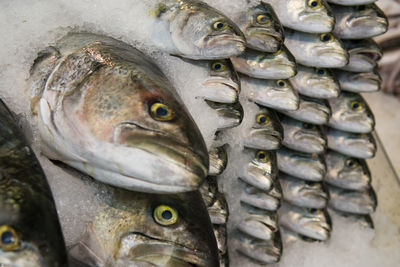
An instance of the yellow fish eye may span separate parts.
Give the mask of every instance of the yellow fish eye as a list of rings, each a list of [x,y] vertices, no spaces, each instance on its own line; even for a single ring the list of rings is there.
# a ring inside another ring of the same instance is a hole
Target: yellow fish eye
[[[0,249],[4,251],[11,251],[15,250],[19,248],[19,239],[18,235],[15,230],[11,226],[7,225],[1,225],[0,228]]]
[[[150,108],[151,114],[151,115],[155,120],[162,121],[171,121],[174,117],[174,113],[171,108],[164,104],[159,102],[155,102],[157,103],[152,104]]]
[[[228,28],[228,23],[220,21],[218,21],[214,23],[213,26],[214,29],[220,31],[224,30]]]
[[[303,127],[308,130],[316,130],[317,128],[315,125],[307,123],[303,123]]]
[[[155,208],[153,215],[154,218],[157,223],[164,226],[172,225],[176,223],[178,219],[178,212],[173,208],[169,206],[165,205],[160,205]]]
[[[258,124],[260,124],[264,125],[269,123],[270,121],[270,117],[264,114],[260,114],[256,116],[256,120]]]
[[[260,161],[265,163],[266,162],[270,159],[269,158],[268,154],[264,151],[258,151],[256,155],[257,159]]]
[[[226,70],[226,65],[224,63],[220,62],[214,62],[211,66],[212,70],[219,72]]]
[[[271,54],[274,55],[278,55],[282,53],[283,52],[281,48],[279,50]]]
[[[316,69],[316,73],[320,75],[325,75],[326,73],[327,72],[323,69]]]
[[[322,2],[319,0],[309,0],[308,2],[308,6],[313,9],[316,9],[321,7],[322,6]]]
[[[320,40],[323,42],[327,42],[332,41],[336,38],[330,33],[324,33],[320,35]]]
[[[263,14],[261,14],[256,17],[256,21],[260,24],[266,24],[270,21],[268,16]]]
[[[283,80],[279,80],[275,83],[278,84],[276,85],[282,88],[287,86],[287,83]]]
[[[355,110],[353,111],[358,111],[363,109],[364,107],[363,103],[362,103],[359,101],[352,101],[350,104],[351,109]]]
[[[309,210],[311,214],[318,215],[322,213],[322,211],[318,209],[314,208],[312,208]]]
[[[347,167],[354,168],[358,166],[359,164],[357,159],[349,158],[351,159],[347,159],[345,163],[345,164]]]

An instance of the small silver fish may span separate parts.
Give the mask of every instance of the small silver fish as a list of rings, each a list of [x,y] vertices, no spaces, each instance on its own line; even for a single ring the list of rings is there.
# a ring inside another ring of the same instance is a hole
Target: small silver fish
[[[289,80],[267,80],[251,78],[243,75],[240,77],[243,91],[243,95],[246,95],[249,100],[253,101],[258,104],[264,106],[274,109],[285,110],[297,110],[299,105],[299,97],[296,91],[292,86]]]
[[[332,215],[331,211],[332,212],[341,217],[346,219],[346,221],[351,223],[360,225],[366,228],[374,229],[374,224],[370,214],[355,214],[338,211],[339,210],[330,209],[329,211]]]
[[[320,98],[324,99],[337,97],[340,91],[340,87],[338,82],[335,76],[329,69],[315,68],[307,67],[302,65],[298,65],[298,74],[294,77],[290,78],[290,81],[295,89],[299,92],[299,94],[315,98]]]
[[[216,147],[215,146],[210,148],[209,153],[209,162],[210,160],[208,176],[216,176],[222,174],[226,167],[228,162],[227,152],[226,151],[225,146],[222,146]]]
[[[297,207],[289,204],[283,203],[282,207],[278,210],[279,216],[279,223],[283,226],[295,232],[308,237],[319,240],[324,241],[328,240],[330,237],[330,233],[332,229],[332,225],[330,217],[326,210],[311,208],[313,209]]]
[[[299,108],[294,111],[282,110],[278,110],[282,113],[291,118],[305,122],[318,125],[322,125],[327,123],[331,115],[331,111],[329,106],[326,100],[307,97],[299,95]]]
[[[242,73],[254,78],[265,79],[287,79],[296,75],[297,71],[296,60],[290,52],[286,47],[282,46],[277,52],[271,53],[262,52],[250,49],[246,49],[244,53],[236,57],[231,57],[231,60],[234,67],[238,72]]]
[[[227,222],[228,212],[228,207],[225,199],[222,193],[218,191],[217,181],[217,177],[208,176],[203,184],[199,189],[208,211],[212,224],[224,224]]]
[[[273,211],[277,210],[280,206],[282,195],[282,190],[278,181],[279,180],[274,180],[272,188],[267,192],[264,191],[243,182],[241,182],[243,190],[240,197],[240,201],[249,205],[262,209]]]
[[[383,56],[383,52],[377,44],[373,39],[362,39],[360,40],[342,40],[343,43],[349,54],[349,63],[345,66],[340,69],[354,72],[372,72],[376,67],[378,62],[381,58]]]
[[[370,158],[374,157],[377,149],[375,140],[371,134],[363,134],[351,133],[338,130],[332,128],[328,128],[326,136],[328,140],[328,148],[346,155],[358,158]]]
[[[231,128],[238,126],[242,122],[243,116],[243,109],[239,102],[232,104],[228,104],[218,103],[206,100],[206,103],[213,109],[217,112],[219,120],[218,119],[218,124],[217,129],[220,130]]]
[[[346,92],[342,92],[338,98],[329,99],[329,104],[331,108],[332,112],[328,125],[333,128],[344,131],[356,133],[368,133],[374,130],[375,122],[374,117],[369,107],[366,102],[360,94]]]
[[[374,4],[369,4],[367,5],[349,6],[331,5],[336,21],[335,27],[333,32],[338,38],[345,39],[361,39],[370,38],[375,36],[380,35],[386,32],[388,28],[388,20],[381,9]]]
[[[324,179],[324,182],[341,188],[360,191],[363,191],[369,188],[371,183],[371,175],[367,164],[365,160],[349,157],[339,153],[329,150],[325,155],[325,159],[327,167],[327,172]]]
[[[339,188],[332,186],[328,186],[329,193],[330,197],[328,205],[332,208],[340,211],[357,214],[369,214],[375,211],[377,203],[376,195],[372,187],[365,191],[360,191],[348,190]]]
[[[363,72],[361,73],[344,71],[340,70],[335,70],[335,74],[339,82],[340,86],[343,91],[358,92],[376,92],[380,90],[382,83],[382,79],[378,72],[375,69],[371,72]]]
[[[319,127],[316,125],[305,123],[285,116],[281,119],[281,123],[283,127],[284,137],[282,144],[286,147],[297,151],[309,153],[315,153],[319,154],[324,152],[326,148],[326,138]]]
[[[251,129],[247,137],[245,137],[245,141],[244,146],[249,148],[265,150],[274,150],[279,148],[281,144],[283,137],[283,129],[277,116],[275,112],[264,107],[258,106],[259,110],[256,115],[254,119],[254,124]]]
[[[324,33],[320,34],[306,33],[285,29],[285,44],[294,56],[296,59],[297,63],[310,67],[327,68],[339,68],[345,66],[348,62],[348,54],[340,40],[335,37],[332,33]]]
[[[321,155],[304,153],[284,148],[280,148],[282,149],[277,150],[277,158],[278,166],[279,170],[283,172],[302,179],[310,181],[322,181],[323,177],[324,177],[326,172],[326,168],[324,159]]]
[[[281,185],[284,198],[284,200],[293,205],[309,208],[313,208],[322,209],[326,207],[328,200],[328,196],[327,192],[323,189],[322,183],[317,182],[307,181],[300,179],[281,173],[279,176],[279,181]]]
[[[359,5],[370,4],[377,1],[378,0],[327,0],[327,2],[334,4],[345,6],[352,6]]]

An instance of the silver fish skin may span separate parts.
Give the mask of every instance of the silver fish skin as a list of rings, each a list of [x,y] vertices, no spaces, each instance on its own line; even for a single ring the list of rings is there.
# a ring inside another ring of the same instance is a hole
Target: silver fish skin
[[[370,214],[355,214],[343,212],[337,210],[331,209],[329,209],[330,214],[332,212],[341,217],[345,218],[346,220],[347,221],[360,225],[366,228],[374,229],[374,224]]]
[[[281,236],[279,232],[275,234],[273,239],[269,240],[264,240],[252,237],[238,231],[239,232],[234,233],[234,239],[236,250],[238,253],[247,257],[251,260],[251,265],[264,265],[279,262],[282,254],[282,245]]]
[[[375,2],[378,0],[327,0],[328,3],[330,3],[345,6],[352,6],[361,5],[370,4]]]
[[[260,150],[256,153],[255,158],[248,163],[248,165],[243,168],[243,173],[239,174],[240,179],[249,184],[261,190],[268,192],[272,187],[277,176],[278,171],[276,153],[273,152]]]
[[[301,152],[321,154],[325,151],[327,142],[325,137],[320,128],[316,125],[306,123],[284,116],[281,120],[282,128],[283,126],[284,138],[282,144],[286,147]]]
[[[156,65],[142,53],[129,45],[109,37],[87,33],[70,33],[58,41],[55,45],[40,53],[31,70],[32,92],[31,102],[33,114],[37,114],[39,133],[43,143],[42,152],[51,159],[61,161],[89,175],[98,180],[115,186],[147,192],[182,192],[196,190],[205,179],[209,162],[207,149],[200,132],[172,85]],[[167,172],[169,177],[164,177]]]
[[[332,225],[330,217],[326,210],[313,208],[311,209],[307,208],[303,208],[295,206],[285,203],[283,203],[282,207],[278,210],[279,218],[279,224],[291,230],[304,236],[323,241],[327,241],[330,237],[330,233],[332,229]]]
[[[335,74],[339,82],[340,86],[343,91],[356,92],[356,93],[367,92],[376,92],[380,90],[382,85],[382,79],[378,72],[375,69],[371,72],[363,72],[361,73],[344,71],[340,70],[335,70]]]
[[[331,5],[334,14],[336,19],[336,23],[333,32],[338,38],[345,39],[362,39],[369,38],[380,35],[384,33],[388,30],[388,19],[380,8],[374,4],[369,4],[367,5],[349,6]]]
[[[277,210],[280,206],[281,201],[282,197],[282,190],[278,180],[274,180],[272,188],[267,192],[264,191],[243,182],[241,183],[242,185],[243,191],[240,197],[240,201],[249,205],[262,209],[266,210],[273,211]]]
[[[216,147],[215,146],[210,148],[209,153],[209,162],[210,160],[208,176],[214,176],[222,174],[226,167],[228,162],[228,158],[225,146],[222,146]]]
[[[328,128],[326,136],[328,140],[328,148],[343,154],[353,157],[365,159],[374,157],[377,149],[376,143],[371,133],[365,134],[361,134],[353,133],[337,130],[332,128]]]
[[[332,112],[328,125],[333,128],[344,131],[356,133],[369,133],[374,130],[375,122],[373,114],[368,105],[361,95],[356,93],[342,92],[338,98],[330,99],[328,101],[331,108]]]
[[[306,33],[285,29],[285,44],[294,56],[296,59],[297,63],[310,67],[327,68],[339,68],[345,66],[348,62],[348,54],[340,40],[335,37],[332,33],[324,33],[320,34]]]
[[[377,202],[376,195],[372,187],[365,191],[360,191],[348,190],[339,188],[332,186],[328,186],[329,193],[330,197],[328,205],[332,208],[340,211],[345,212],[357,214],[369,214],[374,212],[377,206]]]
[[[282,45],[282,47],[277,52],[273,53],[269,53],[248,49],[242,54],[236,57],[231,57],[232,63],[236,71],[254,78],[265,79],[287,79],[296,75],[297,69],[296,61],[292,54],[286,47]]]
[[[339,153],[329,150],[325,155],[325,159],[327,167],[327,172],[323,181],[331,185],[342,188],[351,190],[364,191],[370,187],[371,183],[371,175],[367,164],[365,160],[349,157]]]
[[[292,86],[289,80],[265,80],[248,77],[241,75],[240,77],[243,90],[243,94],[247,95],[248,99],[258,104],[269,108],[283,110],[297,110],[299,106],[299,97],[296,91]]]
[[[241,124],[243,117],[243,109],[239,102],[232,104],[228,104],[218,103],[210,101],[206,101],[209,106],[217,112],[218,116],[218,124],[217,129],[220,130],[231,128],[235,127]]]
[[[284,148],[280,148],[282,149],[277,150],[277,159],[279,171],[281,171],[290,175],[309,181],[313,181],[318,182],[322,180],[326,172],[326,168],[324,159],[321,155],[304,153]]]
[[[275,150],[279,148],[281,144],[283,137],[283,129],[281,125],[278,117],[275,112],[264,107],[258,106],[259,110],[256,115],[254,119],[254,124],[251,129],[247,137],[245,137],[245,141],[244,146],[248,148],[258,149],[265,150]]]
[[[345,66],[340,69],[353,72],[372,72],[377,66],[377,62],[383,57],[383,52],[376,42],[372,39],[363,39],[359,40],[342,40],[343,43],[349,54],[349,63]]]
[[[287,116],[297,120],[309,123],[318,125],[322,125],[327,123],[331,114],[331,110],[326,100],[307,97],[300,95],[298,100],[300,100],[298,109],[294,111],[290,111],[278,110]]]
[[[283,26],[299,31],[314,33],[323,33],[330,32],[333,30],[335,23],[335,19],[329,6],[324,0],[265,0],[265,2],[270,3],[273,7],[277,15]]]
[[[213,224],[213,229],[214,233],[217,243],[219,259],[219,266],[222,267],[228,266],[228,261],[229,261],[227,253],[227,241],[226,224],[220,225]]]
[[[300,179],[281,173],[279,176],[279,181],[281,185],[284,198],[284,200],[293,205],[301,207],[322,209],[326,207],[328,200],[328,195],[321,183],[317,182],[306,181],[302,179]]]
[[[262,1],[258,4],[253,6],[249,6],[246,12],[241,13],[237,20],[235,18],[235,22],[244,34],[247,42],[247,47],[260,51],[272,53],[278,51],[283,43],[284,38],[282,25],[281,24],[271,5]]]
[[[207,208],[208,213],[210,217],[212,224],[224,224],[227,222],[227,218],[229,213],[227,204],[223,194],[218,191],[217,178],[212,176],[208,176],[203,184],[199,189],[200,192]]]

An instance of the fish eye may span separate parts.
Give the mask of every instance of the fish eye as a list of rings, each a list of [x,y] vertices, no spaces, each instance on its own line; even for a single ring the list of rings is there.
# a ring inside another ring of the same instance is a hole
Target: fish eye
[[[323,42],[327,42],[332,41],[334,40],[334,36],[330,33],[324,33],[320,35],[320,40]]]
[[[352,101],[350,104],[351,109],[355,111],[357,111],[362,110],[364,106],[363,103],[362,103],[359,101]]]
[[[261,14],[256,17],[256,21],[260,24],[267,24],[270,20],[268,16],[263,14]]]
[[[155,120],[162,121],[171,121],[174,117],[174,113],[171,108],[164,104],[159,102],[155,102],[157,103],[152,104],[150,108],[151,114],[151,115]]]
[[[303,123],[303,127],[308,130],[316,130],[317,128],[315,125],[307,123]]]
[[[316,9],[321,7],[322,5],[321,1],[319,0],[309,0],[308,2],[308,6],[313,9]]]
[[[275,83],[280,87],[286,87],[287,85],[287,83],[286,82],[282,80],[279,80]]]
[[[283,51],[284,50],[280,49],[279,50],[271,54],[274,55],[278,55],[282,53]]]
[[[153,215],[156,222],[161,225],[166,226],[172,225],[176,223],[178,219],[178,212],[173,208],[167,205],[160,205],[155,208]]]
[[[256,155],[257,159],[262,162],[266,162],[270,159],[269,158],[268,154],[264,151],[258,151]]]
[[[4,251],[11,251],[15,250],[20,247],[19,246],[19,238],[15,230],[11,226],[7,225],[1,225],[0,228],[0,248]]]
[[[320,75],[325,75],[326,73],[327,72],[323,69],[316,69],[316,73]]]
[[[352,158],[348,159],[347,159],[345,163],[346,166],[352,168],[354,168],[358,166],[359,164],[357,160]]]
[[[225,22],[218,21],[214,23],[213,26],[214,29],[220,31],[224,30],[228,28],[228,24]]]
[[[356,9],[356,10],[361,12],[364,11],[368,10],[369,9],[368,6],[364,5],[359,5],[361,6],[357,6]]]
[[[320,211],[318,209],[314,208],[313,208],[309,210],[311,214],[312,214],[316,215],[320,213]]]
[[[314,186],[316,183],[317,182],[309,181],[305,181],[305,185],[306,184],[310,186]]]
[[[256,116],[256,120],[258,124],[264,125],[269,123],[270,121],[270,117],[264,114],[260,114]]]
[[[226,65],[224,63],[220,62],[214,62],[211,67],[212,69],[213,70],[219,72],[224,71],[226,69]]]

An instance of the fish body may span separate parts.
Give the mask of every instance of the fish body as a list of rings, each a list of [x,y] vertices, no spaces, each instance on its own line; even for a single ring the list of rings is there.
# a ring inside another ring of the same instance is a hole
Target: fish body
[[[114,39],[89,33],[70,33],[40,55],[32,68],[32,96],[31,100],[33,113],[37,114],[39,131],[43,144],[43,153],[52,159],[61,161],[103,182],[120,187],[148,192],[178,192],[196,190],[203,181],[208,170],[208,153],[200,132],[172,86],[156,65],[143,54],[134,48]]]
[[[338,38],[345,39],[361,39],[370,38],[385,33],[388,29],[388,20],[381,9],[374,4],[367,4],[369,5],[348,6],[332,5],[332,10],[334,14],[336,19],[336,23],[333,32]]]
[[[283,127],[284,136],[283,143],[284,146],[297,151],[309,153],[315,153],[319,154],[324,152],[326,148],[326,138],[323,134],[321,130],[318,126],[312,124],[306,123],[293,119],[289,117],[284,117],[280,120]]]
[[[330,98],[334,98],[338,96],[340,92],[340,88],[339,84],[337,80],[331,71],[327,69],[314,68],[298,65],[298,71],[296,76],[289,79],[294,88],[301,94],[309,97],[325,99]]]
[[[240,197],[240,201],[249,205],[262,209],[266,210],[273,211],[277,210],[280,206],[282,195],[282,190],[278,181],[274,180],[272,188],[267,192],[266,192],[255,187],[242,182],[243,186],[243,191]]]
[[[324,181],[329,184],[338,187],[345,189],[361,191],[367,190],[371,184],[371,175],[367,164],[365,160],[349,157],[339,153],[329,150],[325,155],[325,159],[327,167],[327,172]]]
[[[324,33],[320,34],[299,32],[287,29],[285,29],[285,44],[296,59],[297,63],[310,67],[327,68],[339,68],[345,66],[348,62],[348,54],[340,40],[335,37],[332,33]]]
[[[340,85],[341,89],[344,91],[354,92],[358,93],[365,92],[376,92],[380,90],[382,85],[382,79],[378,72],[375,69],[371,72],[361,72],[361,73],[336,70],[335,73]]]
[[[343,43],[349,54],[349,63],[345,66],[340,69],[354,72],[371,72],[377,67],[377,63],[381,58],[383,56],[383,52],[377,44],[373,39],[362,39],[360,40],[342,40]]]
[[[238,126],[242,122],[243,116],[243,109],[240,103],[239,102],[232,104],[226,104],[209,101],[206,101],[209,106],[213,109],[215,110],[218,115],[218,122],[217,129],[220,130],[231,128]]]
[[[62,267],[68,266],[67,255],[64,240],[52,194],[46,178],[37,158],[25,139],[14,117],[5,104],[0,100],[0,164],[1,168],[0,187],[0,266],[19,266]]]
[[[278,51],[273,53],[269,53],[248,49],[242,54],[236,57],[232,57],[231,60],[233,65],[236,70],[241,73],[254,78],[265,79],[287,79],[296,75],[297,72],[296,61],[294,57],[286,47],[282,46]]]
[[[360,94],[346,92],[342,92],[338,98],[328,99],[332,112],[328,125],[331,127],[344,131],[356,133],[368,133],[373,131],[375,124],[374,116],[371,111],[366,102]]]
[[[352,213],[357,214],[369,214],[375,211],[377,203],[376,195],[372,187],[365,191],[360,191],[348,190],[330,186],[328,186],[330,198],[329,203],[329,207],[344,212]]]

